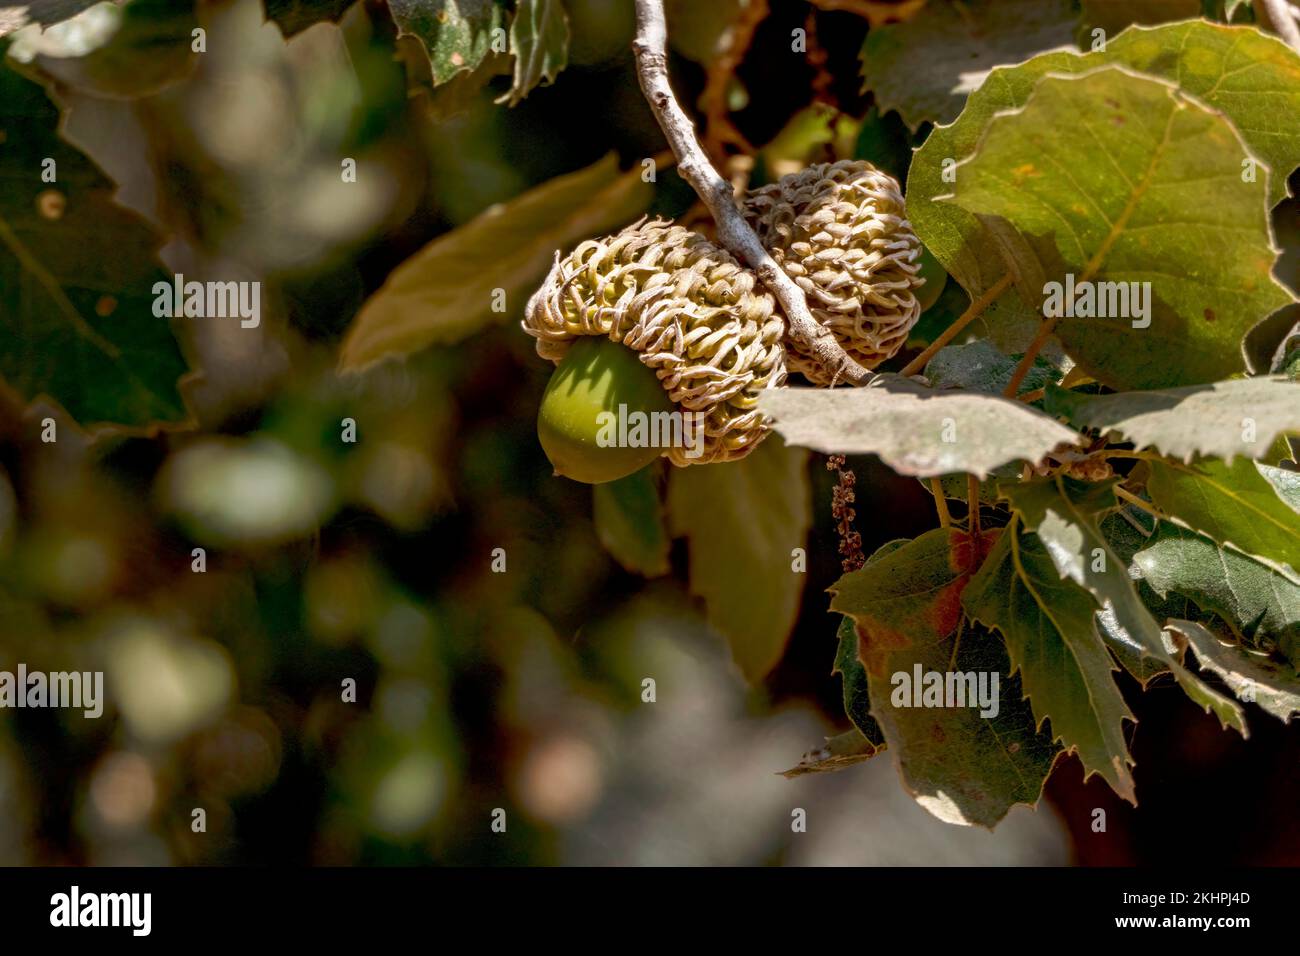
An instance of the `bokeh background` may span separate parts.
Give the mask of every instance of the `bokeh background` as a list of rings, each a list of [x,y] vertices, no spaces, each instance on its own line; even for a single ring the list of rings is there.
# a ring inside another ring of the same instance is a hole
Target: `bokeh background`
[[[1300,863],[1300,731],[1250,709],[1251,740],[1223,732],[1171,685],[1124,686],[1140,725],[1131,727],[1140,809],[1128,808],[1071,758],[1060,763],[1036,812],[1020,806],[992,833],[943,825],[911,801],[888,754],[835,774],[779,776],[826,737],[847,728],[832,667],[836,629],[823,590],[839,576],[829,477],[817,457],[810,464],[815,518],[803,606],[782,665],[759,687],[747,686],[686,586],[684,544],[673,548],[673,573],[647,582],[608,558],[592,529],[590,488],[553,477],[534,435],[535,410],[549,370],[517,325],[522,302],[472,339],[346,378],[335,374],[340,339],[360,306],[394,268],[432,239],[530,187],[616,152],[626,168],[664,149],[631,70],[631,0],[566,0],[573,36],[568,69],[512,109],[492,102],[510,83],[504,76],[454,104],[408,92],[408,71],[383,12],[367,2],[286,42],[257,0],[192,3],[137,0],[103,29],[21,38],[30,63],[58,81],[66,134],[121,184],[119,197],[170,237],[161,257],[169,271],[263,282],[263,323],[254,331],[226,321],[176,324],[202,376],[186,386],[197,428],[151,435],[83,434],[60,410],[0,396],[0,669],[104,670],[109,705],[99,721],[57,710],[0,711],[0,864],[963,864]],[[904,179],[914,137],[860,94],[856,58],[868,25],[856,15],[774,0],[726,94],[736,129],[758,149],[752,183],[837,152],[865,156]],[[932,502],[922,487],[866,459],[853,459],[865,548],[933,526]],[[689,103],[703,93],[716,3],[675,3],[673,81]],[[691,217],[693,197],[670,172],[657,185],[654,212]],[[338,157],[351,156],[384,173],[341,184]],[[812,25],[813,57],[789,56],[790,30]],[[964,305],[945,296],[925,318],[938,328]],[[208,53],[190,56],[187,39],[196,23],[207,31]],[[60,422],[56,444],[39,440],[46,414]],[[343,418],[358,422],[359,442],[340,442]],[[807,810],[807,833],[791,833],[792,809]],[[491,572],[492,549],[506,549],[508,573]],[[656,679],[657,702],[641,703],[641,680]],[[206,572],[191,571],[193,548],[207,549]],[[491,831],[493,809],[507,810],[507,832]],[[191,811],[206,810],[207,832],[192,832]],[[1107,832],[1092,832],[1094,808],[1107,810]],[[345,678],[358,682],[357,702],[340,699]],[[1278,229],[1295,228],[1295,205],[1285,205]]]

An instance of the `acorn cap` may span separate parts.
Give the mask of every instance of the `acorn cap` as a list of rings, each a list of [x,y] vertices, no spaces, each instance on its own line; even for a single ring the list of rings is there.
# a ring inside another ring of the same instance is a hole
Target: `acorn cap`
[[[770,430],[756,404],[762,391],[785,383],[784,319],[775,310],[774,300],[731,255],[701,235],[661,220],[643,220],[612,236],[585,241],[557,262],[529,301],[521,325],[535,339],[538,355],[558,364],[572,342],[583,336],[604,335],[640,353],[640,361],[654,370],[664,390],[680,410],[703,413],[703,454],[689,458],[690,447],[667,447],[663,454],[678,466],[743,458]]]
[[[862,159],[818,164],[781,178],[778,182],[749,192],[744,203],[744,214],[773,258],[804,291],[813,318],[831,331],[846,353],[866,368],[873,368],[899,351],[921,312],[915,292],[920,287],[921,247],[906,216],[903,196],[895,179]],[[787,366],[820,386],[833,384],[787,339]]]

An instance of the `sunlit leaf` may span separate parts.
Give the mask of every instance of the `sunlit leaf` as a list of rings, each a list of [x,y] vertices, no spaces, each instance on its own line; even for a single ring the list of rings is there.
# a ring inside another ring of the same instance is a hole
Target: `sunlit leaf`
[[[1061,444],[1074,443],[1078,435],[1035,409],[1000,396],[971,391],[930,389],[896,375],[880,374],[869,387],[850,389],[789,388],[766,391],[760,398],[760,407],[775,420],[774,426],[788,442],[828,453],[876,454],[899,474],[925,477],[963,471],[982,477],[1001,465],[1020,460],[1036,462]]]
[[[589,167],[550,181],[500,205],[493,206],[468,223],[434,240],[392,272],[384,286],[363,305],[341,348],[340,369],[354,372],[387,358],[400,357],[428,347],[456,343],[492,323],[520,316],[525,300],[557,255],[581,240],[625,224],[647,209],[653,188],[642,180],[639,167],[621,174],[613,154]],[[494,301],[504,296],[505,312],[493,311]]]
[[[1300,584],[1300,494],[1300,476],[1239,458],[1230,464],[1211,459],[1189,464],[1151,461],[1147,489],[1154,502],[1160,509],[1224,545],[1231,545],[1270,564]]]
[[[1218,380],[1245,370],[1240,341],[1260,320],[1292,299],[1271,274],[1275,259],[1262,179],[1246,182],[1241,171],[1249,155],[1229,121],[1160,80],[1141,77],[1119,67],[1106,67],[1084,76],[1042,78],[1022,109],[992,117],[975,152],[958,164],[950,200],[975,215],[1001,217],[1021,232],[1043,263],[1062,260],[1048,275],[1058,287],[1056,334],[1080,367],[1094,378],[1117,389],[1154,388]],[[1070,295],[1075,279],[1088,297]]]
[[[1051,387],[1046,395],[1046,410],[1065,417],[1075,426],[1114,432],[1140,449],[1151,447],[1165,455],[1188,461],[1196,455],[1230,458],[1240,455],[1256,459],[1266,457],[1275,439],[1284,432],[1300,431],[1300,386],[1282,377],[1238,379],[1180,388],[1092,395]]]
[[[1264,655],[1251,653],[1237,645],[1226,643],[1201,625],[1191,621],[1176,620],[1169,622],[1170,629],[1190,644],[1201,668],[1219,676],[1239,699],[1254,703],[1284,722],[1289,722],[1292,716],[1300,713],[1300,686],[1293,669],[1280,666]]]

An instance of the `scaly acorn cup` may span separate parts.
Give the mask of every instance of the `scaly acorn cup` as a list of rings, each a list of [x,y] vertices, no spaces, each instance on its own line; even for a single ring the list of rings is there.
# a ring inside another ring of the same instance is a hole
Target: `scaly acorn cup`
[[[862,159],[817,164],[748,193],[742,210],[771,256],[802,289],[814,320],[831,331],[846,353],[866,368],[873,368],[899,351],[922,311],[915,292],[925,282],[920,276],[922,247],[905,215],[904,200],[897,180]],[[787,339],[787,366],[820,386],[834,383]]]
[[[784,321],[775,311],[775,301],[733,257],[702,236],[666,221],[640,221],[615,235],[586,241],[557,262],[526,307],[522,328],[535,338],[538,354],[559,365],[539,411],[539,437],[558,472],[593,484],[628,474],[662,454],[678,467],[743,458],[770,430],[756,403],[763,390],[785,383]],[[603,348],[571,348],[585,337],[600,337],[630,352],[654,376],[674,415],[664,415],[658,395],[646,395],[640,369]]]

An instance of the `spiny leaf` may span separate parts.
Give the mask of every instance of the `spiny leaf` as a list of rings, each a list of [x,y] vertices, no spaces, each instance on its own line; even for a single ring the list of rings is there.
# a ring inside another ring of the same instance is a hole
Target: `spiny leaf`
[[[670,542],[663,522],[663,511],[656,485],[654,467],[650,466],[622,479],[593,486],[593,520],[601,545],[627,570],[650,578],[668,573]]]
[[[639,168],[620,174],[613,154],[591,166],[545,183],[506,203],[491,207],[470,222],[434,240],[392,272],[384,286],[364,304],[341,348],[340,366],[343,371],[356,371],[387,358],[401,356],[437,344],[452,344],[474,334],[490,323],[521,313],[525,297],[544,274],[558,252],[583,239],[624,224],[645,210],[652,197],[652,187],[641,179]],[[492,311],[497,289],[505,291],[506,313]]]
[[[1231,545],[1264,561],[1295,582],[1300,581],[1300,476],[1239,458],[1230,464],[1209,458],[1190,465],[1173,462],[1150,461],[1147,490],[1154,503],[1165,512],[1224,545]]]
[[[1112,66],[1085,75],[1043,77],[1022,109],[992,117],[975,152],[958,165],[951,200],[974,215],[999,216],[1018,229],[1043,263],[1062,260],[1048,277],[1065,283],[1066,273],[1076,278],[1085,294],[1070,301],[1069,285],[1057,292],[1065,311],[1055,332],[1074,360],[1094,378],[1117,389],[1154,388],[1217,380],[1245,370],[1240,345],[1248,330],[1292,297],[1270,274],[1276,257],[1267,214],[1264,181],[1243,181],[1243,160],[1250,157],[1229,121],[1183,94],[1173,84]],[[1095,288],[1095,308],[1083,308]]]
[[[1150,542],[1133,556],[1145,580],[1158,594],[1182,593],[1203,610],[1217,614],[1242,642],[1261,650],[1279,649],[1300,670],[1300,584],[1232,548],[1222,547],[1202,534],[1162,520]]]
[[[5,105],[0,124],[0,176],[6,184],[0,199],[0,376],[26,400],[48,395],[83,425],[108,423],[136,427],[179,422],[188,416],[177,382],[188,370],[167,319],[154,316],[154,284],[172,281],[157,261],[160,238],[144,220],[114,202],[115,186],[100,169],[58,135],[59,112],[40,86],[21,76],[7,63],[0,63],[0,102]],[[45,169],[55,171],[56,182],[42,182]]]
[[[1284,722],[1289,722],[1293,715],[1300,713],[1300,684],[1295,675],[1263,655],[1253,654],[1236,645],[1224,643],[1216,635],[1197,623],[1183,620],[1169,621],[1169,627],[1191,645],[1200,666],[1218,675],[1241,700],[1255,703]]]
[[[832,587],[832,610],[852,616],[857,624],[858,653],[867,678],[873,716],[878,720],[890,751],[897,755],[906,785],[922,806],[945,822],[992,827],[1017,803],[1035,804],[1060,748],[1036,729],[1033,714],[1010,667],[1002,641],[990,631],[962,626],[961,594],[996,538],[996,531],[974,538],[956,529],[935,529],[846,575]],[[903,680],[913,680],[918,667],[924,673],[964,672],[998,680],[997,715],[983,717],[978,706],[915,707]]]
[[[1224,727],[1234,726],[1244,737],[1248,733],[1241,708],[1204,684],[1174,658],[1164,643],[1159,625],[1141,601],[1122,560],[1112,551],[1096,523],[1097,515],[1117,505],[1113,489],[1115,481],[1087,484],[1060,476],[1039,481],[1001,484],[999,489],[1007,497],[1027,529],[1038,533],[1059,574],[1083,586],[1092,594],[1099,607],[1113,616],[1112,627],[1122,630],[1141,647],[1144,653],[1163,662],[1174,674],[1183,690],[1199,705],[1215,714]]]
[[[1300,385],[1280,376],[1238,379],[1172,389],[1126,392],[1104,395],[1089,395],[1049,386],[1045,406],[1049,413],[1066,417],[1075,426],[1117,433],[1140,449],[1152,447],[1165,455],[1189,461],[1197,454],[1231,459],[1239,454],[1254,459],[1264,458],[1277,437],[1285,432],[1300,431]]]
[[[1039,726],[1050,718],[1052,738],[1078,753],[1088,776],[1099,773],[1121,797],[1136,805],[1136,797],[1122,721],[1134,721],[1113,678],[1114,663],[1095,627],[1097,606],[1092,596],[1075,582],[1062,578],[1036,534],[1021,534],[1016,521],[1001,535],[990,556],[963,594],[963,604],[971,618],[1004,635],[1013,671],[1017,670]]]
[[[759,399],[760,408],[775,419],[774,427],[789,442],[827,453],[876,454],[899,474],[926,477],[961,471],[983,477],[999,466],[1016,460],[1038,461],[1059,445],[1073,443],[1078,435],[1035,409],[1000,396],[957,390],[932,390],[894,374],[879,374],[868,387],[853,389],[787,388],[767,391]]]
[[[434,85],[444,83],[460,72],[475,69],[492,48],[494,31],[501,30],[504,37],[505,9],[500,0],[388,0],[390,12],[399,29],[398,36],[411,36],[419,40],[428,52]]]
[[[982,220],[953,204],[933,202],[935,197],[952,192],[951,164],[973,152],[988,121],[999,112],[1018,109],[1026,103],[1037,81],[1049,73],[1082,73],[1107,64],[1118,64],[1180,84],[1180,88],[1226,116],[1263,167],[1256,172],[1267,177],[1269,206],[1286,196],[1286,175],[1300,163],[1300,124],[1279,122],[1279,118],[1300,114],[1300,56],[1283,43],[1250,27],[1231,27],[1199,21],[1148,28],[1135,27],[1108,41],[1105,50],[1082,55],[1068,52],[1045,53],[1017,66],[996,68],[981,87],[971,95],[961,116],[952,125],[936,127],[915,155],[907,179],[907,209],[917,235],[973,299],[983,294],[1011,270],[1019,295],[1005,294],[985,316],[991,333],[1007,336],[998,343],[1012,350],[1023,348],[1034,329],[1026,324],[1042,303],[1042,270],[1023,249],[1016,250],[1010,270],[1006,244],[996,230],[997,221]]]
[[[567,53],[570,36],[568,22],[561,0],[519,0],[509,33],[510,51],[515,59],[513,84],[511,90],[497,101],[513,106],[523,100],[534,87],[543,82],[551,84],[567,62]]]
[[[969,4],[929,3],[910,21],[869,30],[862,52],[863,89],[872,91],[881,110],[897,109],[913,131],[925,121],[947,123],[959,114],[969,93],[977,89],[995,66],[1019,62],[1042,50],[1071,44],[1077,16],[1068,0],[1023,0],[1013,4],[1000,0],[975,0]]]
[[[805,575],[792,569],[792,549],[803,547],[811,519],[806,453],[770,437],[745,458],[735,462],[672,469],[669,485],[670,527],[674,536],[689,537],[691,591],[704,599],[709,622],[727,638],[738,666],[751,683],[762,679],[781,659],[798,611]]]

